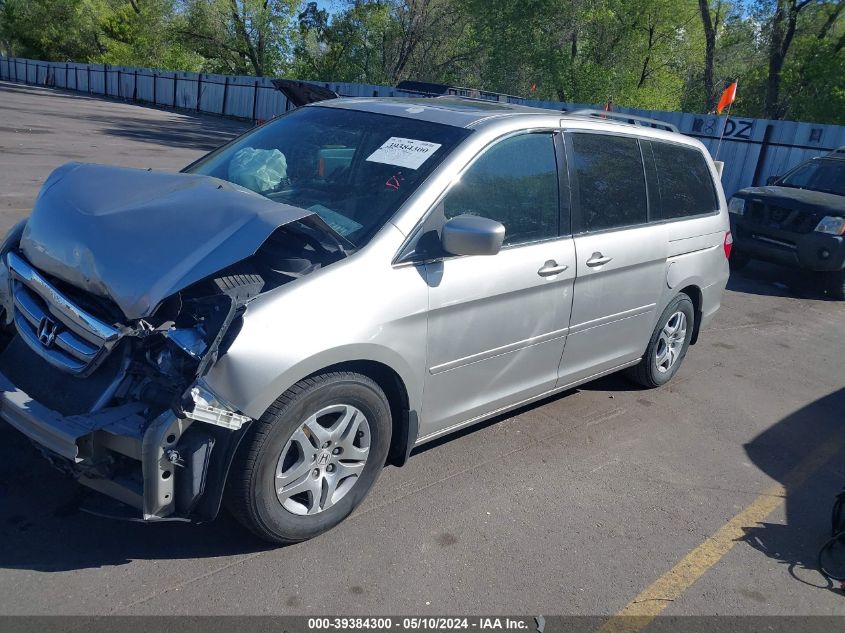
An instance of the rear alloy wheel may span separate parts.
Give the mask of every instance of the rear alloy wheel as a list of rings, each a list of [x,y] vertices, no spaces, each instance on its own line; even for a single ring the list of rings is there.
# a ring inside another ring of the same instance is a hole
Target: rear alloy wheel
[[[639,364],[630,370],[629,375],[637,382],[646,387],[653,388],[664,384],[672,378],[680,366],[686,354],[692,337],[694,322],[694,312],[692,302],[686,294],[680,294],[671,301],[662,314],[658,321],[645,353]]]
[[[381,388],[369,377],[349,372],[331,372],[303,380],[283,394],[253,426],[239,449],[227,483],[227,507],[238,520],[262,539],[275,543],[288,544],[310,539],[332,528],[348,516],[365,498],[384,466],[390,444],[392,427],[389,403]]]
[[[687,320],[684,312],[679,310],[672,314],[666,324],[660,331],[656,348],[654,352],[656,369],[660,373],[667,373],[673,368],[680,357],[681,352],[686,342],[687,330]]]

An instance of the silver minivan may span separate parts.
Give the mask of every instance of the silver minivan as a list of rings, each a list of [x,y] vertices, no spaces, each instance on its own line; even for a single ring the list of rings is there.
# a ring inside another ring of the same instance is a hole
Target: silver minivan
[[[59,168],[46,181],[29,216],[3,242],[0,290],[3,318],[0,364],[0,415],[29,438],[53,464],[100,494],[86,500],[97,513],[147,520],[212,520],[224,505],[262,539],[285,544],[308,539],[338,524],[361,503],[386,463],[403,465],[414,447],[498,414],[621,369],[647,388],[667,383],[718,308],[728,276],[731,241],[726,204],[715,165],[701,143],[657,122],[590,112],[567,114],[500,103],[438,97],[434,99],[337,99],[296,109],[232,141],[176,174],[73,163]]]

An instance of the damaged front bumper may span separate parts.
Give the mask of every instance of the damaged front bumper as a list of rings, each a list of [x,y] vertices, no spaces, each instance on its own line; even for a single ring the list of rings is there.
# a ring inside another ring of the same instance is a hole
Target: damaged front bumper
[[[144,404],[136,403],[106,408],[90,414],[65,416],[39,403],[0,374],[0,416],[35,443],[53,465],[76,478],[80,484],[118,500],[135,509],[135,517],[147,521],[171,519],[212,520],[219,510],[226,475],[236,448],[251,419],[225,408],[201,380],[190,391],[195,406],[180,414],[168,409],[150,422],[143,415]]]
[[[0,416],[34,441],[52,463],[84,484],[134,507],[134,517],[145,520],[180,519],[210,520],[217,514],[228,470],[237,446],[252,421],[241,413],[246,403],[224,403],[203,380],[239,335],[248,303],[260,294],[290,283],[345,257],[350,245],[312,211],[283,205],[211,177],[181,174],[163,174],[90,165],[66,165],[53,173],[38,196],[31,217],[15,226],[0,245]],[[105,179],[112,183],[106,188],[90,186]],[[179,222],[173,223],[173,209],[179,209]]]
[[[52,464],[85,486],[105,494],[134,509],[129,518],[148,520],[176,519],[211,520],[217,514],[229,463],[250,419],[219,399],[201,377],[197,378],[215,357],[220,340],[240,308],[232,301],[214,298],[218,324],[202,347],[208,355],[196,355],[186,342],[195,331],[166,324],[158,328],[139,322],[134,327],[110,325],[87,310],[15,252],[5,254],[1,299],[7,341],[0,352],[0,417],[32,440]],[[126,511],[106,512],[127,518]]]

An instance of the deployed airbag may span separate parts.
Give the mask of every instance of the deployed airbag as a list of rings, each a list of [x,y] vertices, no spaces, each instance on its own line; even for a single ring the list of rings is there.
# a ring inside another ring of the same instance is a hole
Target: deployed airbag
[[[244,147],[235,153],[229,164],[228,171],[228,180],[256,192],[264,193],[276,189],[287,175],[287,166],[286,159],[283,153],[277,149],[268,150],[249,147]]]

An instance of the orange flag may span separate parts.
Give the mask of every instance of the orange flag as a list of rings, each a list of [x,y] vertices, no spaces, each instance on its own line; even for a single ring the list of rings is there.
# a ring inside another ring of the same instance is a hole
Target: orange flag
[[[718,114],[721,114],[723,110],[735,101],[737,89],[737,82],[735,81],[726,88],[721,97],[717,106],[716,110]]]

